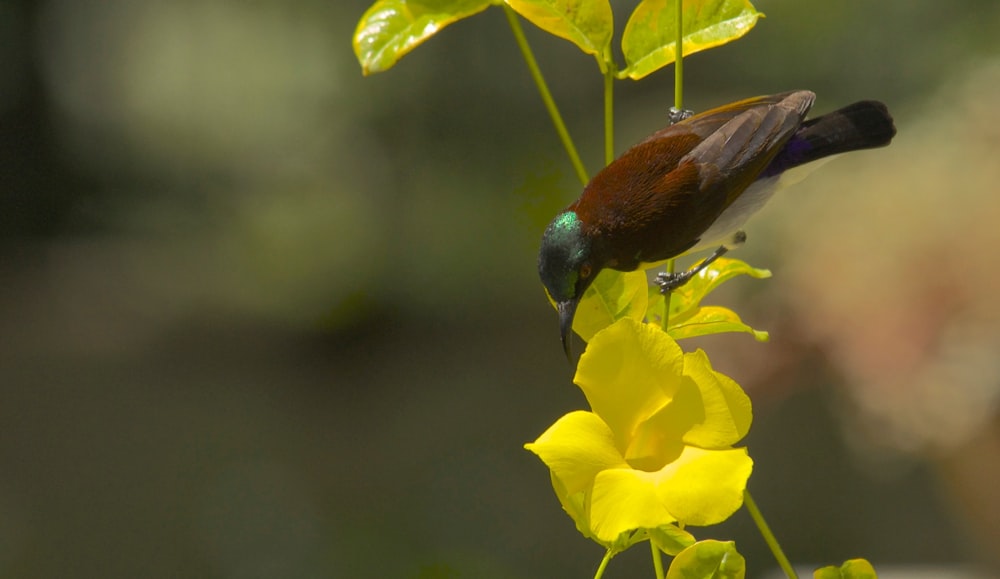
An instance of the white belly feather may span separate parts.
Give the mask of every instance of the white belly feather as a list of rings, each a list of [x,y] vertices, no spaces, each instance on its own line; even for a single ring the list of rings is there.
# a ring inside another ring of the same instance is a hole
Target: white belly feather
[[[833,156],[786,171],[782,174],[757,180],[725,210],[701,237],[698,243],[684,254],[688,254],[729,244],[736,232],[740,230],[748,219],[763,207],[776,192],[801,181],[813,171]]]

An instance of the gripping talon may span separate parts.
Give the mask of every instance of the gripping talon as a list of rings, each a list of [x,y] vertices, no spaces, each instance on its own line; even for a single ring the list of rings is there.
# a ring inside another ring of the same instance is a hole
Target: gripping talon
[[[682,286],[692,277],[705,269],[711,264],[726,253],[730,249],[725,245],[719,247],[708,257],[694,267],[686,271],[678,273],[668,273],[666,272],[658,273],[654,281],[660,288],[661,294],[666,294]],[[746,238],[746,233],[739,229],[733,236],[729,243],[735,248],[745,242]]]
[[[666,294],[672,292],[686,283],[698,270],[693,269],[678,273],[672,273],[662,272],[657,274],[654,283],[659,286],[661,294]]]
[[[693,116],[694,112],[692,110],[684,109],[680,109],[676,107],[670,107],[668,114],[668,118],[671,124],[675,124]]]

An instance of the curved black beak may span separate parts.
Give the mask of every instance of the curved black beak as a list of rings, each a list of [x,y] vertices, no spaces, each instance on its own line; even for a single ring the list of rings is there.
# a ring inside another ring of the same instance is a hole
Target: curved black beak
[[[559,316],[561,339],[564,351],[568,361],[572,362],[572,326],[575,314],[578,304],[578,300],[573,299],[560,302],[557,305]]]

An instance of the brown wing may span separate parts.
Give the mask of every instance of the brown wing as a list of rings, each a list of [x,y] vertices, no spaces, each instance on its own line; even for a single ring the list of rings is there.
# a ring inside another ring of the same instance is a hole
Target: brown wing
[[[733,116],[709,135],[678,163],[693,162],[699,167],[700,189],[707,196],[722,188],[725,198],[724,207],[728,205],[758,177],[797,130],[814,101],[816,95],[808,90],[788,93],[776,102],[768,102],[768,106],[752,106]]]
[[[598,242],[595,248],[612,267],[626,270],[635,268],[639,262],[659,261],[678,255],[693,245],[735,197],[752,182],[791,135],[812,103],[814,95],[806,90],[744,100],[704,112],[659,131],[627,151],[597,175],[586,187],[580,199],[568,208],[576,212],[587,229],[587,235]],[[730,195],[730,185],[736,185]]]
[[[745,99],[714,108],[692,116],[679,123],[667,127],[658,131],[646,139],[643,143],[668,137],[680,131],[689,132],[697,135],[703,139],[707,138],[724,125],[745,111],[756,108],[779,104],[790,97],[809,96],[807,110],[810,108],[815,96],[811,91],[790,91],[771,95],[761,96]]]

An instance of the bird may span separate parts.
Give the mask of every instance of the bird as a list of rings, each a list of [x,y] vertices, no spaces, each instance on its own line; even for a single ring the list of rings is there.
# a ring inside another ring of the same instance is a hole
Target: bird
[[[798,90],[741,100],[696,114],[671,109],[670,124],[627,150],[591,179],[578,199],[555,216],[543,232],[538,260],[539,277],[558,311],[562,344],[568,359],[571,355],[571,328],[579,300],[601,270],[608,268],[620,271],[647,269],[679,256],[714,248],[714,252],[697,266],[678,274],[660,274],[656,280],[664,294],[678,287],[711,262],[747,239],[742,227],[791,177],[787,171],[832,155],[889,145],[897,131],[885,103],[865,99],[815,118],[805,120],[817,97],[813,91]]]

